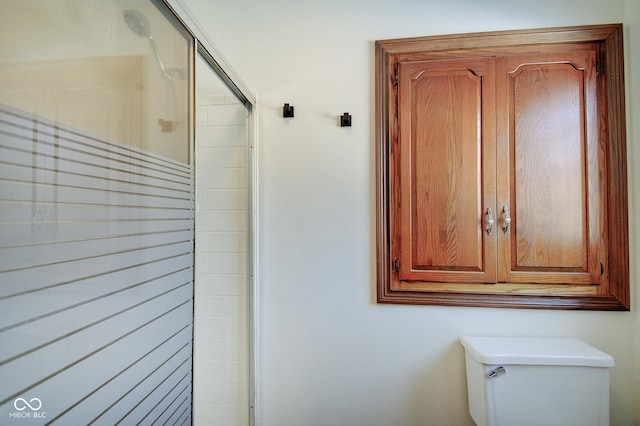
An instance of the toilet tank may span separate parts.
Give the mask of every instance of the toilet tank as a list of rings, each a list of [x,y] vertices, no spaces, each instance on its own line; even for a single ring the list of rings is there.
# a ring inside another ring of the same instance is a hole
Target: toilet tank
[[[575,338],[462,337],[461,342],[465,349],[469,411],[477,426],[540,426],[547,425],[570,426],[609,425],[609,368],[615,365],[611,356]]]

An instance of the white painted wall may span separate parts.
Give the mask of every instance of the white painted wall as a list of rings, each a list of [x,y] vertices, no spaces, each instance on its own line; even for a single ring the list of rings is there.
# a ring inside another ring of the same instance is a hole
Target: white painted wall
[[[638,278],[636,265],[640,264],[639,199],[634,195],[640,184],[640,134],[640,62],[629,54],[640,50],[640,10],[637,0],[392,0],[310,1],[292,0],[184,0],[212,39],[250,88],[259,95],[260,277],[260,364],[258,421],[266,426],[313,425],[469,425],[463,352],[458,339],[466,335],[576,336],[611,354],[617,362],[611,373],[612,425],[631,425],[640,420],[640,354]],[[374,79],[374,41],[378,39],[495,30],[606,23],[624,21],[626,34],[630,188],[632,289],[634,308],[632,312],[577,312],[387,305],[375,304],[374,126],[373,121]],[[354,116],[352,128],[339,128],[337,117],[347,110]],[[295,105],[296,118],[283,120],[281,113],[284,102]]]

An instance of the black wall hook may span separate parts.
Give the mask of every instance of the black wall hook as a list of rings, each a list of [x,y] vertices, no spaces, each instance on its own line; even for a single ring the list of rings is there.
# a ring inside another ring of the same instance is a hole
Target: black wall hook
[[[347,112],[346,112],[341,116],[340,117],[340,126],[343,127],[350,127],[352,124],[352,116]]]
[[[285,103],[283,107],[283,117],[286,118],[293,118],[294,116],[294,107],[287,103]]]

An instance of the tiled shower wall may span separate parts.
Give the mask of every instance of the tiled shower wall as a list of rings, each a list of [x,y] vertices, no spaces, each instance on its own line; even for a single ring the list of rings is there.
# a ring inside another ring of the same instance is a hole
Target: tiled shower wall
[[[248,201],[246,108],[232,96],[215,97],[199,98],[196,114],[196,240],[194,383],[194,425],[247,425],[248,415],[247,308],[247,247]]]

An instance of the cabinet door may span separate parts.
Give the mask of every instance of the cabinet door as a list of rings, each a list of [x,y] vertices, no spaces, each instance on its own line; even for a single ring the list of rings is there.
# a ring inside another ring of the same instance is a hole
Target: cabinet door
[[[423,37],[376,41],[376,208],[377,296],[380,303],[434,304],[439,305],[565,309],[628,310],[630,301],[627,167],[625,125],[624,53],[622,24],[602,25]],[[489,207],[495,221],[491,235],[486,229]]]
[[[502,57],[498,61],[498,141],[497,146],[499,226],[502,230],[508,209],[511,220],[509,230],[499,232],[499,281],[517,283],[570,284],[600,284],[605,258],[605,191],[602,180],[606,174],[603,150],[599,143],[596,61],[595,49],[591,50],[541,53]]]
[[[488,283],[496,283],[496,226],[487,231],[488,211],[495,217],[495,63],[493,58],[460,59],[409,62],[399,62],[398,67],[398,131],[396,144],[391,146],[391,215],[393,223],[393,254],[400,281]]]

